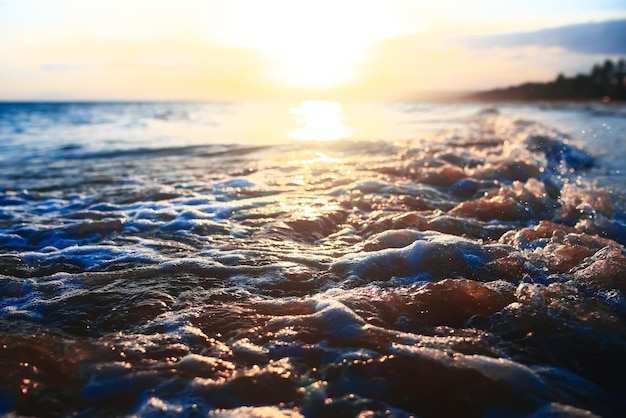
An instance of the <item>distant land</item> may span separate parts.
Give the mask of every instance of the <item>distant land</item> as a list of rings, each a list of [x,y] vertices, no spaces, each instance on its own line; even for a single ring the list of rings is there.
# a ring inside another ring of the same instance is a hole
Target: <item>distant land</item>
[[[544,82],[529,82],[519,85],[463,94],[458,97],[462,100],[495,101],[579,101],[626,102],[626,88],[625,84],[626,74],[626,63],[623,58],[616,62],[608,60],[601,64],[594,64],[589,74],[578,74],[572,77],[567,77],[560,73],[554,81]]]

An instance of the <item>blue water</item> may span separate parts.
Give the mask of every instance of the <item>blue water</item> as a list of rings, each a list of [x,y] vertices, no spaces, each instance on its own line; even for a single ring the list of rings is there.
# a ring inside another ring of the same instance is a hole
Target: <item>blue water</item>
[[[345,103],[341,106],[322,102],[311,105],[278,103],[3,103],[0,111],[0,413],[21,416],[376,416],[469,417],[622,416],[626,376],[626,226],[625,197],[626,115],[624,107],[587,105],[506,105],[402,103]]]

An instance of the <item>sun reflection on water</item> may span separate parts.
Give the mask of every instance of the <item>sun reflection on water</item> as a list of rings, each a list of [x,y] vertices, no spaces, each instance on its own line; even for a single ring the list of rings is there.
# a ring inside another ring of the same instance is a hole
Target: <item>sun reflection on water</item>
[[[308,165],[331,164],[341,164],[344,160],[340,158],[330,157],[325,154],[321,152],[316,152],[314,153],[308,152],[302,155],[297,159],[292,159],[287,162],[288,166]]]
[[[331,213],[340,210],[339,206],[325,199],[319,199],[302,198],[292,202],[281,202],[280,204],[283,210],[291,214],[293,219],[302,219],[309,220],[317,218],[327,213]]]
[[[298,117],[299,128],[290,131],[290,136],[296,139],[301,140],[330,141],[345,138],[348,134],[348,130],[341,120],[341,115],[343,110],[341,104],[337,102],[318,100],[313,101],[303,101],[300,106],[290,109],[290,113]]]

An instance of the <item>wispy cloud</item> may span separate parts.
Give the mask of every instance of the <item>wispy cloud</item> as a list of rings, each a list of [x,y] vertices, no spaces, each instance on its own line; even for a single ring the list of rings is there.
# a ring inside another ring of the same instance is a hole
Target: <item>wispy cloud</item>
[[[471,38],[468,41],[471,47],[486,48],[494,47],[513,48],[526,46],[551,47],[559,47],[574,53],[585,54],[597,54],[620,55],[626,54],[626,19],[601,22],[595,22],[570,25],[527,32],[521,32],[492,35],[479,36]]]
[[[39,69],[42,71],[58,71],[62,72],[69,71],[86,71],[92,69],[88,66],[79,64],[61,63],[48,63],[40,65]]]

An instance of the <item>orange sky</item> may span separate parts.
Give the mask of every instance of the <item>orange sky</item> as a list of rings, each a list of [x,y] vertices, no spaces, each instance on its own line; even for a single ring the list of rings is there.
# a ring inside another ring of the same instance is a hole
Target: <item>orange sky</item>
[[[223,100],[297,98],[405,99],[419,96],[422,91],[467,90],[500,86],[523,81],[551,79],[559,71],[585,70],[607,54],[583,54],[555,46],[524,45],[514,48],[471,48],[463,41],[469,37],[486,34],[529,31],[575,23],[626,17],[626,7],[617,2],[554,1],[550,2],[530,0],[515,6],[501,4],[510,2],[444,0],[433,2],[401,0],[372,1],[340,0],[291,1],[287,0],[247,1],[243,0],[213,1],[208,0],[87,2],[75,0],[44,1],[36,0],[0,1],[0,100]]]

